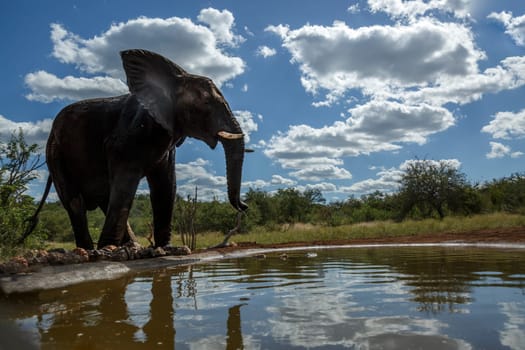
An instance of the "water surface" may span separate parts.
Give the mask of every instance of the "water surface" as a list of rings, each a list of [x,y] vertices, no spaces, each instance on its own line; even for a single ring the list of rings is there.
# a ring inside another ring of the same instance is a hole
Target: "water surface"
[[[279,253],[260,258],[244,258],[182,268],[169,269],[108,282],[88,283],[64,289],[0,299],[0,349],[15,347],[51,349],[150,349],[292,349],[296,348],[347,349],[525,349],[525,251],[518,249],[461,248],[439,247],[385,247],[327,250],[288,252],[285,260]]]

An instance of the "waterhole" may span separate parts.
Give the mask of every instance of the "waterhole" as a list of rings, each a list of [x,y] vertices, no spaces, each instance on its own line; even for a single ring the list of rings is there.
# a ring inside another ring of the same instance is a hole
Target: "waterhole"
[[[525,251],[521,249],[502,249],[463,247],[434,247],[376,247],[287,252],[163,270],[107,282],[87,283],[64,289],[4,297],[0,301],[0,349],[175,349],[414,349],[525,349]]]

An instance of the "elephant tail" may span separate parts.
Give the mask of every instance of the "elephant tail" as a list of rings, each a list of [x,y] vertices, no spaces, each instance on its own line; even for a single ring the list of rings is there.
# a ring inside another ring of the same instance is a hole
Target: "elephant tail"
[[[25,240],[34,230],[38,223],[38,216],[41,210],[50,191],[52,183],[52,177],[48,175],[48,177],[44,193],[38,206],[34,214],[30,218],[26,219],[27,227],[23,235],[17,243],[22,244]]]

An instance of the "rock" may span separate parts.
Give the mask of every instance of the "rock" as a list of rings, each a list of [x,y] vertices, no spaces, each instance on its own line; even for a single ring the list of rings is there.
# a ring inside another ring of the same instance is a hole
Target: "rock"
[[[185,245],[180,247],[167,246],[163,247],[167,255],[174,256],[186,255],[190,255],[192,253],[190,248]]]
[[[48,263],[48,252],[45,250],[32,250],[23,255],[25,256],[24,257],[28,262],[29,265],[33,265],[38,264],[47,265]]]
[[[154,249],[153,254],[154,257],[163,256],[167,255],[166,254],[166,252],[162,247],[158,247]]]

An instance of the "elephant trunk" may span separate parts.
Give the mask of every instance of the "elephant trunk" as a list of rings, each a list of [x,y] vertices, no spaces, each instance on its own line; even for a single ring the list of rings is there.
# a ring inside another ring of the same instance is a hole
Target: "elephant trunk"
[[[240,195],[242,176],[242,168],[245,150],[244,147],[244,142],[243,138],[231,139],[221,137],[220,140],[223,146],[225,153],[227,177],[227,184],[229,201],[234,208],[239,211],[244,211],[249,207],[241,201]]]

